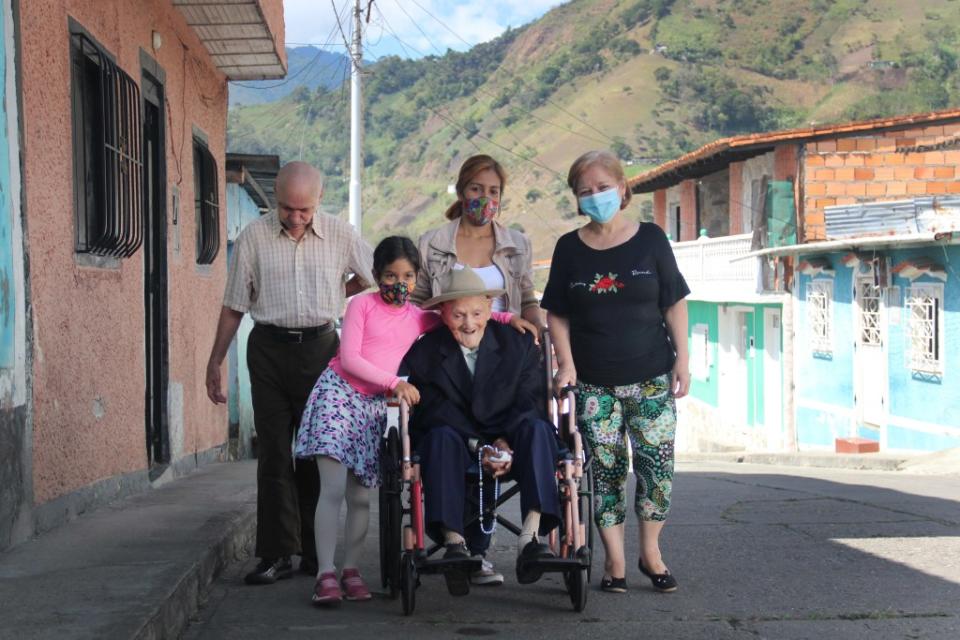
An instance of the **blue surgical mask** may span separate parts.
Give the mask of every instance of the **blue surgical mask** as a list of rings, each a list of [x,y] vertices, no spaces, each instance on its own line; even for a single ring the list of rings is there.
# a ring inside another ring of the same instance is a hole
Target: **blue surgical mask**
[[[621,202],[621,198],[617,188],[615,187],[594,194],[578,197],[579,206],[580,210],[594,221],[598,223],[605,223],[612,219],[616,213],[620,210]]]

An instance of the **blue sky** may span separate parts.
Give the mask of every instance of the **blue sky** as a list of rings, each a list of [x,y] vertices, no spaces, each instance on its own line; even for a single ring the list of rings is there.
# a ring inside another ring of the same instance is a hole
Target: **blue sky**
[[[374,0],[370,23],[365,26],[365,58],[370,59],[392,54],[414,57],[442,52],[449,48],[461,50],[496,37],[509,26],[516,27],[536,19],[553,7],[563,4],[566,0]],[[326,49],[344,51],[343,40],[335,20],[334,5],[344,19],[343,28],[349,38],[354,0],[284,0],[287,46],[306,44],[325,44]]]

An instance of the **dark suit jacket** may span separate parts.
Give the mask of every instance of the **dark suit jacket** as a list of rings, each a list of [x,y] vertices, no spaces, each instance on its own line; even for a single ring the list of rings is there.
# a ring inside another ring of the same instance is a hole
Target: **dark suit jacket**
[[[529,419],[543,418],[545,413],[545,374],[541,364],[541,354],[530,333],[521,334],[508,325],[492,321],[487,324],[480,343],[474,377],[470,376],[461,348],[446,327],[441,327],[423,337],[411,347],[404,359],[410,381],[421,393],[421,403],[414,408],[410,425],[414,441],[431,428],[448,425],[456,429],[465,439],[478,438],[488,443],[503,435],[512,445],[514,433]]]

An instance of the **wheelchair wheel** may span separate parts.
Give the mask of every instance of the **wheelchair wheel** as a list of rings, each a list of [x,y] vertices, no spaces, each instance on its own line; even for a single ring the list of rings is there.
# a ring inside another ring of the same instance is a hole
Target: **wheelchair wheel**
[[[400,464],[400,448],[399,437],[396,430],[391,430],[381,446],[380,526],[380,547],[381,577],[383,587],[388,588],[390,597],[396,599],[400,586],[401,527],[402,523]]]
[[[587,568],[568,571],[564,575],[564,581],[566,585],[574,611],[578,612],[582,612],[585,608],[587,596]]]
[[[404,551],[398,564],[400,576],[400,587],[402,603],[404,615],[410,616],[414,611],[416,599],[415,594],[417,586],[417,575],[415,562],[412,554]]]

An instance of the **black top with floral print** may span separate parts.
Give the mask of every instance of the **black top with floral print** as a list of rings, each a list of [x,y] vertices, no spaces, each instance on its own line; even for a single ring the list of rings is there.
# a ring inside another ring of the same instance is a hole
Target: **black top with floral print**
[[[555,247],[549,278],[541,304],[543,308],[569,320],[574,363],[579,380],[597,385],[614,386],[646,381],[671,370],[676,357],[665,327],[663,311],[689,294],[690,290],[679,270],[669,242],[661,228],[651,223],[642,223],[635,235],[623,244],[604,250],[592,249],[581,240],[576,230],[562,236]]]

